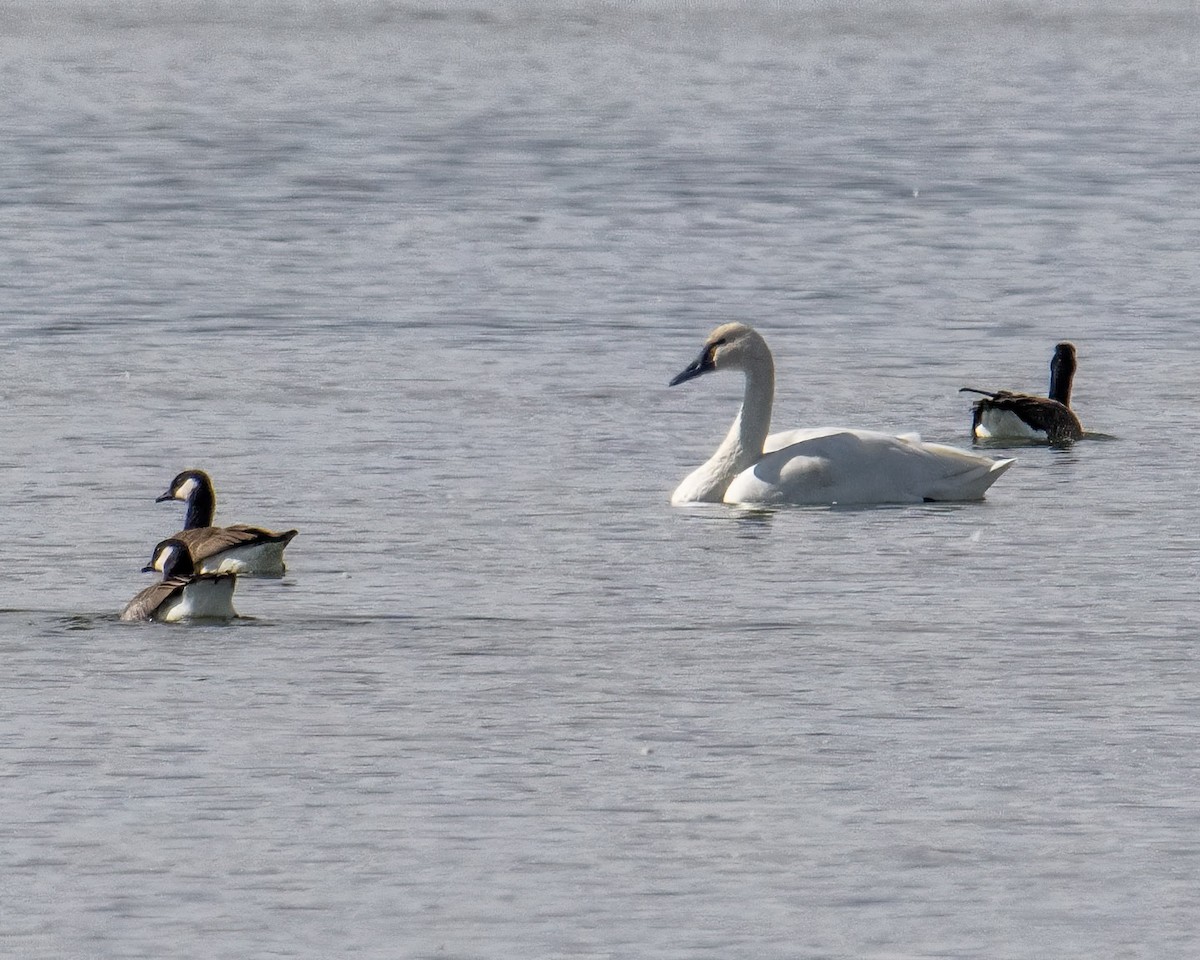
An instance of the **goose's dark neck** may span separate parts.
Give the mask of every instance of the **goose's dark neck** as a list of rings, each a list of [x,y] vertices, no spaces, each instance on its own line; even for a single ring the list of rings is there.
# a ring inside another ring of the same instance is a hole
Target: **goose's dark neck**
[[[211,526],[215,511],[215,494],[210,484],[201,483],[197,485],[188,498],[185,516],[184,529],[192,529]]]
[[[1075,365],[1073,359],[1068,355],[1056,354],[1051,364],[1051,374],[1049,392],[1049,398],[1069,407],[1070,403]]]

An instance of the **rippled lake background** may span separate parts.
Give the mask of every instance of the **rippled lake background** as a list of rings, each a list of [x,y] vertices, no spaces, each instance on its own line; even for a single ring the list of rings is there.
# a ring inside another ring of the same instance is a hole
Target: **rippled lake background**
[[[0,3],[0,335],[2,582],[0,586],[0,953],[21,958],[1156,958],[1200,955],[1195,902],[1200,883],[1200,458],[1197,317],[1200,310],[1200,12],[1189,2],[663,3],[137,2]],[[1078,343],[1077,408],[1094,437],[1067,449],[1017,448],[1018,463],[980,504],[841,510],[671,509],[669,491],[716,446],[741,397],[733,376],[665,387],[723,320],[754,323],[776,351],[778,428],[844,422],[969,444],[967,384],[1044,391],[1054,342]],[[117,623],[154,543],[180,526],[181,507],[152,502],[180,468],[213,473],[220,520],[299,528],[283,581],[241,581],[235,624],[164,628]]]

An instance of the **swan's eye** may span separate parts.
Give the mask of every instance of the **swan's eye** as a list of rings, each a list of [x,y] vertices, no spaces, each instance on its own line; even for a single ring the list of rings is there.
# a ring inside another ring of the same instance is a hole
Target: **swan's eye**
[[[714,348],[725,344],[728,340],[724,337],[714,340],[711,346]]]

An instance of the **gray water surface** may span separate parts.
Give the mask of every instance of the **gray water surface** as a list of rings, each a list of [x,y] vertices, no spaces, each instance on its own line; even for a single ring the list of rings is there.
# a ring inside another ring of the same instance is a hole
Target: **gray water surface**
[[[0,4],[0,263],[0,398],[3,402],[0,632],[0,953],[21,958],[988,958],[1159,958],[1200,956],[1200,761],[1198,430],[1200,17],[1189,3],[674,4],[530,3],[76,3]],[[670,508],[669,491],[714,448],[737,409],[740,382],[720,375],[667,389],[715,325],[731,318],[754,323],[776,352],[776,428],[841,422],[969,446],[970,403],[960,385],[1044,391],[1054,342],[1071,338],[1081,354],[1074,404],[1093,436],[1069,448],[988,447],[1019,462],[980,503],[849,509]],[[214,475],[220,520],[299,528],[282,581],[240,581],[230,625],[132,626],[117,622],[155,542],[179,527],[180,505],[153,503],[177,471],[195,465]]]

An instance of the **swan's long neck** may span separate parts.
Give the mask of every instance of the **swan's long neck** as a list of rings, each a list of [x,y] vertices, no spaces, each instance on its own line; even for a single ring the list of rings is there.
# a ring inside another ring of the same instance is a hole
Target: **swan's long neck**
[[[711,457],[683,481],[673,496],[673,502],[721,502],[728,487],[735,477],[761,458],[771,419],[774,387],[774,366],[769,352],[765,351],[750,357],[744,368],[745,386],[742,405],[725,438]]]
[[[745,369],[745,385],[743,403],[726,437],[712,458],[710,463],[722,460],[728,463],[729,474],[725,486],[737,475],[761,458],[766,438],[769,432],[772,412],[774,384],[774,371],[772,359],[768,356],[759,358]]]

